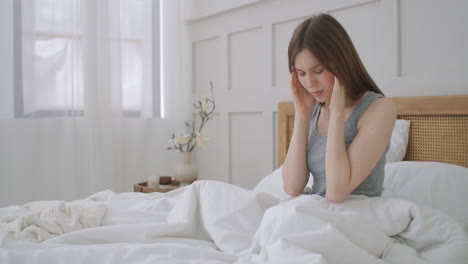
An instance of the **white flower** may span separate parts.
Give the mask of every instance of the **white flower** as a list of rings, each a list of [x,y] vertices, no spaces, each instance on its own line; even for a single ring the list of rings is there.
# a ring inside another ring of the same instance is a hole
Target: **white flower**
[[[205,113],[209,112],[208,111],[209,105],[208,101],[205,101],[202,103],[201,110],[202,111]]]
[[[169,140],[171,146],[168,146],[167,149],[176,149],[182,152],[192,152],[197,145],[203,145],[208,142],[208,138],[205,131],[203,129],[206,124],[209,120],[213,118],[213,112],[215,108],[215,104],[213,94],[213,85],[210,81],[211,91],[211,99],[207,97],[202,96],[198,102],[193,105],[195,109],[199,114],[200,122],[196,123],[193,119],[191,123],[185,122],[186,130],[191,132],[191,133],[176,137],[175,134],[172,134],[172,139]]]
[[[178,146],[188,143],[191,137],[190,134],[184,134],[186,135],[174,137],[173,142],[176,146]]]
[[[203,130],[200,132],[196,132],[196,139],[197,145],[203,145],[207,143],[208,141],[207,133]]]
[[[181,141],[181,137],[177,136],[175,137],[171,140],[171,144],[172,142],[175,146],[179,146]]]

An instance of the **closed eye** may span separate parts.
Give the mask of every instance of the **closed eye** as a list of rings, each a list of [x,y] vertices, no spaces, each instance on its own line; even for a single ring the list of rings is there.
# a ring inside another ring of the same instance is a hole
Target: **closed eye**
[[[298,70],[296,70],[297,74],[300,76],[304,76],[305,74],[305,72]]]

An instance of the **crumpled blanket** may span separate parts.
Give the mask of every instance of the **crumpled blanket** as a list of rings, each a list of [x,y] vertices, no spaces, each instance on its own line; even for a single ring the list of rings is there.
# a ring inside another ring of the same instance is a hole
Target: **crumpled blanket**
[[[95,205],[87,208],[83,208],[79,206],[67,204],[65,201],[58,201],[56,202],[35,202],[19,206],[11,206],[8,215],[0,216],[0,238],[7,236],[16,239],[34,242],[41,242],[66,233],[87,228],[99,227],[106,212],[106,206],[102,204]]]
[[[441,263],[465,264],[468,257],[468,237],[460,224],[443,213],[404,200],[376,197],[350,196],[344,203],[334,204],[317,195],[305,195],[282,201],[265,193],[258,193],[229,184],[212,181],[198,181],[190,185],[168,193],[126,193],[116,194],[109,191],[101,192],[85,199],[68,204],[88,208],[97,204],[106,204],[107,212],[100,226],[66,233],[52,238],[42,243],[32,243],[21,240],[10,240],[0,245],[0,263],[126,263],[148,264],[153,263],[247,264],[260,263],[371,264],[391,263],[396,264]],[[7,209],[0,208],[0,218],[9,214]]]

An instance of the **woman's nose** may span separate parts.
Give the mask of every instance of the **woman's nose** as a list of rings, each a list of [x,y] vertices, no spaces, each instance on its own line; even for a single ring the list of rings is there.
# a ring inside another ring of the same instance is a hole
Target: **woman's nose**
[[[314,77],[312,75],[308,75],[305,79],[305,86],[309,88],[313,86],[314,85],[316,81]]]

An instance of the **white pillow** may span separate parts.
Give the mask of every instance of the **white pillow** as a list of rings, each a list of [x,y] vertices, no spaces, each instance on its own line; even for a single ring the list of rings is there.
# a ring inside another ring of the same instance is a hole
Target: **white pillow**
[[[286,193],[284,191],[282,177],[282,166],[265,176],[254,188],[253,191],[258,192],[264,192],[269,194],[282,200],[291,197]],[[307,192],[307,188],[309,191],[313,182],[313,178],[310,174],[309,180],[304,191]]]
[[[407,146],[409,138],[410,122],[409,120],[397,119],[392,133],[389,150],[386,154],[386,159],[387,163],[392,162],[402,161],[406,153]]]
[[[460,166],[436,162],[428,162],[402,161],[401,162],[387,163],[385,167],[385,176],[383,197],[390,197],[408,200],[420,204],[442,211],[460,222],[468,233],[468,206],[466,206],[468,199],[468,168]]]

